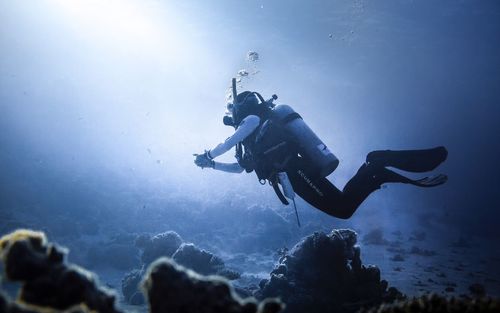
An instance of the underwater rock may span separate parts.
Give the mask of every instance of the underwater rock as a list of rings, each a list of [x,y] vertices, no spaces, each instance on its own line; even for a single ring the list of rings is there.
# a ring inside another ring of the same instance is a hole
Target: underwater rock
[[[121,287],[125,302],[134,305],[141,305],[145,303],[145,300],[143,295],[139,288],[141,282],[145,271],[136,269],[126,274],[122,281],[122,285]]]
[[[175,262],[188,268],[202,275],[208,275],[217,273],[218,270],[224,268],[224,262],[218,257],[204,250],[199,249],[192,242],[187,244],[182,244],[173,255],[172,258]]]
[[[11,281],[16,281],[22,283],[19,295],[19,300],[29,305],[53,308],[59,310],[66,310],[72,307],[84,304],[88,309],[106,313],[120,312],[114,307],[115,299],[113,294],[105,288],[98,286],[97,279],[93,274],[75,265],[65,263],[66,250],[53,244],[48,243],[44,233],[28,230],[18,230],[0,238],[0,253],[4,266],[5,277]]]
[[[218,275],[230,280],[234,280],[240,278],[240,273],[227,267],[221,258],[207,251],[201,249],[191,243],[181,243],[178,247],[177,243],[183,241],[178,234],[172,231],[168,231],[157,235],[151,238],[143,235],[136,238],[136,246],[143,248],[146,255],[146,261],[150,260],[154,257],[158,255],[160,251],[167,251],[169,257],[179,264],[202,275]],[[139,288],[139,282],[143,279],[144,271],[140,270],[133,270],[125,275],[122,281],[122,292],[127,303],[136,305],[145,303],[142,293]],[[171,247],[177,246],[176,250],[170,254]],[[149,264],[145,262],[143,268]]]
[[[413,254],[421,256],[427,256],[427,257],[431,256],[435,256],[436,254],[436,252],[432,250],[430,250],[422,249],[416,246],[413,246],[409,252],[411,254]]]
[[[394,256],[390,258],[391,261],[400,262],[406,261],[405,260],[405,259],[403,255],[401,254],[395,254]]]
[[[225,268],[225,265],[221,258],[218,257],[207,251],[199,249],[195,245],[190,243],[191,244],[182,244],[173,255],[172,259],[179,264],[192,270],[202,275],[211,275],[216,274],[222,276],[224,276],[229,279],[236,279],[240,277],[239,273]]]
[[[392,304],[383,304],[378,307],[366,308],[359,311],[359,313],[402,313],[409,312],[446,313],[460,313],[464,312],[477,313],[492,313],[500,312],[500,302],[498,299],[486,298],[482,298],[472,299],[467,297],[459,298],[452,297],[450,298],[434,294],[432,295],[425,295],[418,298],[414,298],[396,302]]]
[[[259,291],[254,294],[258,298],[279,297],[287,306],[285,312],[347,312],[354,311],[363,304],[376,304],[386,301],[391,301],[405,297],[396,289],[388,288],[388,283],[380,278],[380,270],[374,266],[363,266],[360,257],[360,248],[355,245],[357,241],[357,235],[354,231],[346,229],[334,230],[328,235],[318,232],[304,238],[296,245],[290,251],[278,264],[270,275],[270,279],[261,282]]]
[[[147,235],[142,235],[136,238],[135,245],[139,248],[143,250],[142,254],[141,259],[144,264],[149,264],[158,258],[165,256],[170,257],[172,256],[183,242],[182,238],[174,231],[166,231],[168,232],[161,233],[151,237]]]
[[[258,304],[253,300],[249,299],[243,300],[238,297],[229,283],[225,279],[213,276],[202,276],[179,265],[169,258],[161,258],[150,265],[147,271],[146,278],[143,283],[143,287],[147,296],[151,313],[161,313],[165,312],[174,313],[186,312],[215,313],[237,313],[241,312],[250,313],[256,312],[265,313],[276,313],[282,310],[283,306],[279,300],[273,299],[267,299]]]
[[[371,245],[387,245],[391,243],[383,237],[383,231],[381,228],[377,228],[372,230],[365,235],[362,240],[364,244]]]
[[[240,278],[241,276],[241,275],[238,271],[225,267],[221,269],[215,274],[221,276],[229,280],[235,280]]]

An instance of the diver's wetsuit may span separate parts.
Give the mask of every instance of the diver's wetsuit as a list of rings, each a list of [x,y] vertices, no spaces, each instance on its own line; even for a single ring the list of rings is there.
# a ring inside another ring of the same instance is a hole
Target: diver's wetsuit
[[[299,156],[293,156],[284,169],[296,194],[313,206],[330,215],[339,218],[346,219],[352,216],[361,203],[374,191],[380,188],[381,184],[392,182],[407,183],[423,187],[430,187],[440,185],[446,181],[446,176],[440,175],[432,179],[425,178],[420,180],[412,180],[387,169],[386,166],[392,166],[403,170],[415,172],[424,172],[432,170],[445,160],[447,156],[447,152],[444,146],[432,149],[397,151],[375,151],[368,154],[366,161],[344,187],[342,191],[337,188],[327,179],[319,175],[308,165],[306,160]],[[252,134],[260,126],[260,118],[254,115],[249,115],[242,121],[233,135],[207,153],[209,157],[214,158],[228,151],[234,146]],[[237,163],[231,164],[215,162],[214,169],[230,172],[241,172],[245,170]]]
[[[338,218],[346,219],[352,216],[361,203],[367,198],[369,194],[378,188],[368,188],[369,192],[356,193],[348,192],[340,190],[330,182],[327,178],[319,177],[309,170],[304,159],[295,158],[288,167],[286,172],[294,190],[300,197],[313,206],[328,214]],[[352,177],[351,181],[356,181],[356,177]]]
[[[364,163],[357,172],[347,183],[342,191],[332,184],[327,178],[319,176],[313,171],[308,169],[307,162],[299,157],[291,161],[287,168],[286,172],[295,192],[303,199],[310,204],[320,210],[332,216],[343,219],[347,219],[351,217],[364,200],[373,192],[380,188],[381,183],[390,182],[388,175],[389,170],[369,163]],[[397,179],[393,179],[393,182],[404,182]]]

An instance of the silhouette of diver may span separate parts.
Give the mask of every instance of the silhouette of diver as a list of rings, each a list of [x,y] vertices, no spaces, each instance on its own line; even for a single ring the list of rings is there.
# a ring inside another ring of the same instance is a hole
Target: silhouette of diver
[[[259,93],[246,91],[237,95],[235,83],[233,78],[233,103],[228,105],[223,124],[235,127],[235,133],[213,149],[195,155],[195,164],[203,168],[207,167],[222,171],[238,173],[255,171],[262,185],[269,182],[282,202],[289,205],[287,198],[294,201],[295,192],[307,202],[318,209],[332,216],[343,219],[348,219],[368,196],[386,183],[403,183],[423,187],[434,187],[447,182],[447,175],[441,175],[414,180],[386,168],[391,167],[410,172],[425,172],[433,170],[447,159],[447,150],[442,146],[430,149],[397,151],[389,150],[380,150],[371,152],[366,156],[366,161],[346,184],[342,191],[333,185],[326,177],[336,169],[339,161],[303,121],[299,114],[286,105],[274,105],[272,101],[278,98],[274,95],[270,100],[265,101]],[[212,160],[226,152],[236,145],[236,158],[238,163],[226,164]],[[282,193],[278,186],[282,188]]]

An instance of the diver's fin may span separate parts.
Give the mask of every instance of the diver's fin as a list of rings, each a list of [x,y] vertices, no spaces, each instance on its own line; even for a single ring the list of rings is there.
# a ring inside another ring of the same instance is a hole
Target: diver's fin
[[[440,146],[432,149],[414,150],[402,150],[398,151],[390,150],[379,150],[370,152],[367,156],[366,161],[375,165],[393,167],[402,170],[412,172],[425,172],[433,170],[439,165],[446,160],[448,153],[445,147]]]
[[[379,185],[386,183],[401,183],[410,184],[421,187],[432,187],[437,186],[443,184],[447,181],[448,177],[444,174],[440,174],[435,176],[420,178],[422,179],[412,179],[395,172],[386,168],[380,168],[375,172],[373,177]]]
[[[438,175],[430,177],[426,177],[422,179],[413,181],[412,184],[422,187],[432,187],[440,185],[445,183],[448,179],[447,175],[441,174]]]

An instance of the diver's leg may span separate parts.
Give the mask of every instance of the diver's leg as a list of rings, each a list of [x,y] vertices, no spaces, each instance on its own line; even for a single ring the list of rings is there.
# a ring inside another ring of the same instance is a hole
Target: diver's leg
[[[416,150],[402,150],[398,151],[390,150],[380,150],[371,152],[367,155],[366,162],[385,167],[385,166],[394,167],[405,171],[416,172],[425,172],[433,170],[440,164],[446,160],[448,154],[446,148],[442,146],[430,149]]]
[[[380,188],[383,183],[400,183],[411,184],[422,187],[433,187],[444,183],[448,178],[444,175],[439,175],[434,178],[426,178],[418,180],[413,180],[392,171],[386,168],[367,163],[364,163],[353,177],[348,181],[342,192],[329,181],[325,178],[314,178],[306,174],[303,170],[295,168],[287,171],[287,173],[295,192],[308,203],[320,210],[330,215],[338,218],[347,219],[351,217],[357,209],[369,195]]]
[[[352,215],[356,209],[345,205],[343,193],[325,178],[315,179],[309,176],[300,169],[296,169],[287,172],[289,179],[296,194],[311,205],[320,210],[334,217],[346,219]]]
[[[358,170],[354,176],[349,180],[341,192],[335,187],[325,178],[321,179],[317,183],[320,189],[329,192],[320,203],[319,209],[329,214],[337,217],[346,219],[351,217],[358,208],[372,193],[380,188],[383,183],[405,183],[416,184],[415,181],[401,175],[383,167],[377,166],[373,164],[364,163]],[[335,188],[335,192],[333,192],[331,187]]]

